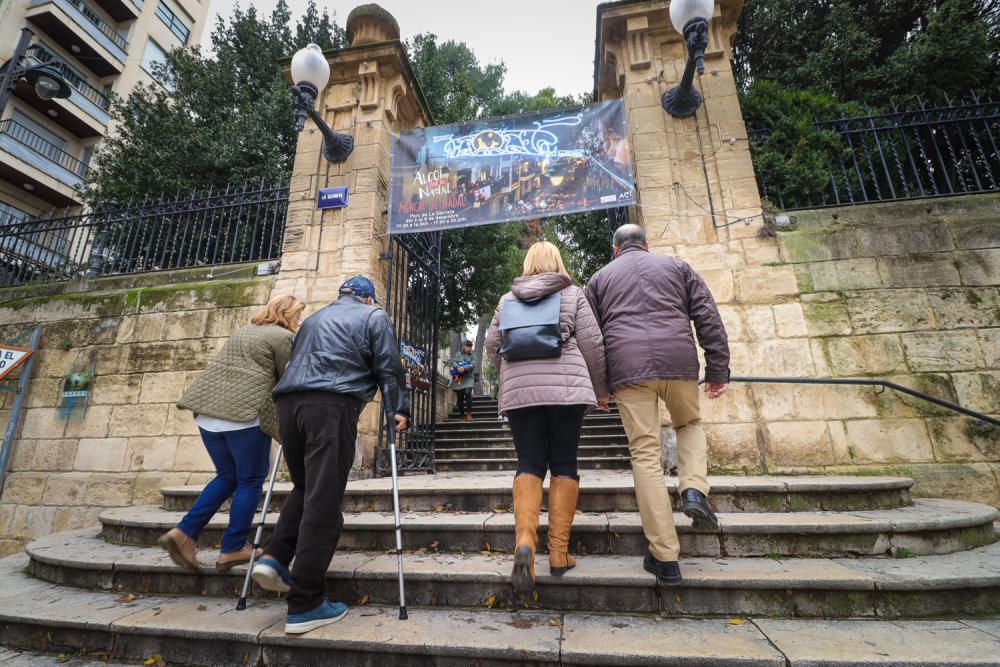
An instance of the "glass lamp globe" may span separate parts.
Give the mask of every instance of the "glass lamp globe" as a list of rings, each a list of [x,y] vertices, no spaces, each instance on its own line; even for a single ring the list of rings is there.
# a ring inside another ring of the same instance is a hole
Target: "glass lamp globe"
[[[294,54],[291,63],[291,72],[293,83],[307,82],[320,91],[326,87],[330,76],[330,67],[319,46],[315,44],[310,44]]]
[[[70,89],[68,85],[54,69],[48,66],[33,69],[24,76],[33,87],[37,96],[41,99],[47,101],[56,98],[65,98],[70,96]]]
[[[671,0],[669,7],[670,21],[679,34],[683,34],[684,28],[687,23],[693,19],[700,18],[710,21],[714,11],[714,0]]]

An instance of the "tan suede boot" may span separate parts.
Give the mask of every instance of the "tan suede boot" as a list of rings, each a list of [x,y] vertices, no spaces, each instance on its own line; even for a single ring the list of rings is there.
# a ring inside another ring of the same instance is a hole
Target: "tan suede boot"
[[[554,476],[551,480],[549,491],[548,512],[548,556],[551,575],[560,576],[576,565],[575,558],[568,553],[570,533],[577,505],[579,490],[579,482],[571,478]]]
[[[200,571],[200,566],[196,558],[196,542],[176,527],[171,529],[159,538],[158,545],[167,552],[176,565],[194,571]]]
[[[513,494],[515,521],[515,557],[511,580],[514,590],[521,595],[529,595],[534,588],[534,559],[537,543],[537,533],[542,496],[542,480],[535,475],[524,473],[516,476],[513,485]]]

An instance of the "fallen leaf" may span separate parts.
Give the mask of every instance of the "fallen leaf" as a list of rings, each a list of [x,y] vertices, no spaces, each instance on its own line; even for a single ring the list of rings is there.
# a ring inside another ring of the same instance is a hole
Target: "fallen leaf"
[[[438,604],[438,595],[435,591],[435,593],[433,593],[431,598],[429,603],[433,606]]]
[[[680,596],[675,594],[675,599],[676,603],[680,604],[681,603],[681,599]]]
[[[552,626],[556,626],[556,627],[560,626],[560,623],[558,619],[553,618],[549,620],[549,625]]]
[[[534,589],[532,592],[532,599],[536,602],[538,602],[539,598],[538,592]]]
[[[484,550],[488,552],[492,551],[492,548],[490,543],[489,540],[485,540],[484,549]]]
[[[494,513],[506,513],[507,511],[506,509],[502,508],[493,508],[492,511]]]
[[[485,626],[480,626],[481,628],[482,629],[490,631],[499,631],[499,629],[495,627],[489,626],[483,625]]]
[[[70,656],[65,653],[61,653],[57,656],[56,661],[60,663],[67,662],[70,658]]]
[[[439,541],[436,540],[430,544],[430,548],[433,549],[437,549],[439,545]]]
[[[116,598],[116,602],[123,603],[127,603],[132,601],[136,599],[136,595],[129,593],[117,599]]]
[[[199,605],[197,608],[198,611],[207,611],[208,607],[205,605]]]
[[[364,605],[368,604],[369,598],[369,596],[370,595],[366,594],[359,600],[358,604],[360,605]]]
[[[730,625],[740,625],[744,624],[745,621],[741,620],[743,619],[739,619],[733,618],[735,619],[730,619],[727,623]]]
[[[497,603],[497,599],[496,595],[491,595],[484,601],[484,605],[488,608],[493,608]]]

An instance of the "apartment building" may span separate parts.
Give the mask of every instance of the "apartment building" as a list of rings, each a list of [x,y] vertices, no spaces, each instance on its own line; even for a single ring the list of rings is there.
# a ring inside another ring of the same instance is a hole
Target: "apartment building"
[[[34,32],[27,56],[31,62],[59,61],[58,70],[72,90],[67,99],[41,100],[26,81],[20,81],[5,109],[0,109],[0,225],[58,209],[80,207],[79,185],[86,175],[95,146],[114,129],[109,121],[110,94],[127,96],[137,83],[155,81],[151,64],[164,59],[168,50],[198,43],[205,26],[211,0],[0,0],[0,63],[11,59],[24,26]]]

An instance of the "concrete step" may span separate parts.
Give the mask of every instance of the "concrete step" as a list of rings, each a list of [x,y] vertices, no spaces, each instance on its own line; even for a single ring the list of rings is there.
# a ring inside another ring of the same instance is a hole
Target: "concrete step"
[[[508,458],[492,459],[472,458],[435,461],[435,469],[444,472],[511,472],[517,469],[517,458]],[[630,458],[626,456],[618,456],[616,457],[594,457],[578,458],[578,469],[583,470],[626,470],[631,468]],[[509,454],[514,454],[512,449]]]
[[[812,557],[946,554],[995,542],[993,523],[999,515],[994,507],[961,501],[939,500],[916,500],[913,506],[895,509],[849,512],[719,513],[720,532],[695,531],[690,520],[682,514],[674,514],[683,554],[694,556],[789,556]],[[512,512],[404,512],[401,517],[404,544],[407,549],[434,548],[443,552],[512,551],[514,546],[514,518]],[[637,512],[577,514],[570,537],[571,548],[575,553],[643,556],[648,549]],[[184,513],[168,511],[155,505],[107,509],[100,516],[102,538],[114,544],[152,546],[162,533],[179,522]],[[381,550],[395,547],[394,516],[388,512],[345,512],[340,548],[348,551]],[[217,544],[228,520],[227,515],[219,513],[209,522],[199,541],[204,547]],[[548,517],[543,511],[540,518],[539,547],[544,552]],[[269,529],[277,519],[277,513],[269,513],[265,525]]]
[[[450,431],[458,431],[463,432],[467,429],[475,429],[484,428],[509,430],[509,422],[496,416],[490,419],[477,419],[471,422],[467,422],[456,420],[446,421],[437,423],[435,427],[438,433],[444,433]],[[616,426],[621,427],[622,422],[618,414],[608,414],[596,412],[585,417],[583,424],[585,429],[591,426]]]
[[[711,486],[710,503],[717,512],[850,511],[898,508],[911,504],[909,490],[913,483],[911,479],[899,477],[774,476],[770,477],[710,476],[708,480]],[[437,510],[490,512],[497,509],[511,509],[512,473],[438,473],[434,475],[402,476],[399,482],[400,506],[415,511],[432,511]],[[578,507],[582,512],[638,512],[631,472],[622,471],[591,471],[581,477]],[[345,496],[344,511],[392,511],[391,479],[381,478],[350,481]],[[186,511],[202,489],[201,485],[161,488],[164,510]],[[291,489],[289,483],[277,483],[272,501],[272,510],[277,510]],[[677,477],[664,478],[676,508],[680,509],[677,493]]]
[[[514,443],[510,433],[498,432],[494,434],[473,436],[464,434],[450,434],[435,439],[435,452],[444,450],[459,449],[465,446],[480,447],[493,446],[514,449]],[[583,433],[579,441],[580,446],[609,445],[621,447],[627,450],[628,442],[627,437],[623,434],[597,434]]]
[[[253,600],[245,611],[233,611],[234,601],[195,594],[179,596],[145,595],[140,590],[115,592],[79,590],[40,581],[22,572],[27,558],[19,554],[0,561],[0,643],[12,647],[114,655],[117,660],[143,662],[158,654],[169,665],[407,665],[661,665],[731,667],[775,667],[817,665],[822,667],[901,666],[909,667],[995,665],[1000,649],[1000,621],[977,618],[973,609],[947,621],[889,621],[872,618],[843,620],[769,618],[770,613],[727,615],[714,618],[677,618],[655,613],[601,614],[589,606],[584,614],[532,609],[513,612],[482,607],[459,609],[410,603],[408,621],[399,621],[394,598],[385,604],[348,598],[351,608],[344,620],[299,637],[282,633],[286,609],[282,600]],[[900,598],[881,594],[878,578],[862,573],[869,586],[856,592],[882,601]],[[929,588],[915,587],[910,591],[933,606],[942,597]],[[667,600],[690,595],[694,588],[664,592]],[[828,577],[828,585],[815,587],[821,600],[835,578]],[[774,590],[774,599],[787,600],[797,596]],[[414,573],[411,588],[420,589]]]
[[[442,429],[440,424],[436,429],[435,447],[437,448],[455,442],[459,442],[470,439],[495,438],[511,439],[511,432],[506,422],[501,423],[500,427],[483,426],[475,422],[470,422],[465,429]],[[626,437],[624,427],[619,424],[605,424],[591,425],[585,424],[581,432],[581,436],[597,436]]]
[[[513,446],[503,442],[492,443],[479,441],[471,441],[464,448],[442,449],[435,450],[435,462],[443,462],[467,459],[509,459],[515,452]],[[626,458],[630,455],[627,447],[621,444],[615,445],[585,445],[578,448],[578,456],[586,458],[606,458],[611,457]]]
[[[528,606],[554,612],[599,612],[656,613],[672,616],[734,616],[760,614],[774,617],[847,618],[851,617],[916,618],[957,614],[980,615],[1000,613],[1000,543],[955,554],[907,558],[805,559],[750,559],[690,558],[680,561],[684,580],[679,586],[662,586],[642,568],[641,557],[580,556],[577,567],[560,577],[550,576],[544,555],[536,558],[536,596]],[[245,565],[221,575],[212,567],[218,551],[206,550],[198,554],[205,567],[197,574],[179,568],[158,548],[118,546],[104,542],[95,529],[50,535],[29,545],[30,573],[39,580],[88,589],[111,590],[141,595],[171,594],[236,597],[241,586]],[[404,555],[407,600],[409,604],[472,609],[517,609],[523,606],[515,597],[508,581],[513,557],[493,554],[446,554],[420,551]],[[334,599],[392,605],[399,599],[395,555],[382,552],[336,554],[327,572],[327,590]]]

